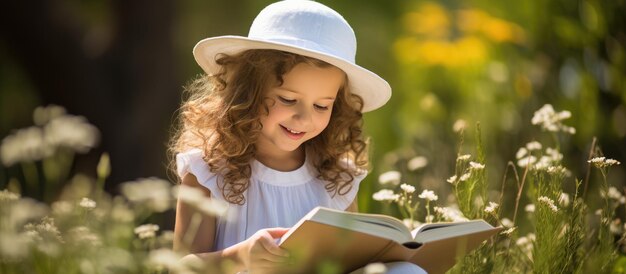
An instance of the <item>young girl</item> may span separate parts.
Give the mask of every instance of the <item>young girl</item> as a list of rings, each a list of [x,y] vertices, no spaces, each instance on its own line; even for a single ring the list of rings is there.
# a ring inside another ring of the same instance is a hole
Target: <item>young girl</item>
[[[189,98],[182,104],[180,128],[173,140],[171,150],[176,157],[177,172],[183,184],[201,189],[206,196],[229,204],[224,217],[204,217],[190,246],[183,244],[193,211],[191,207],[178,201],[175,230],[175,249],[191,251],[185,260],[228,261],[233,265],[232,271],[273,272],[288,260],[289,254],[275,244],[277,239],[314,207],[323,206],[342,210],[357,211],[356,195],[360,181],[365,177],[367,168],[367,145],[362,135],[362,113],[379,108],[390,98],[391,90],[387,82],[373,73],[355,64],[356,42],[353,30],[337,12],[319,3],[303,0],[289,0],[272,4],[262,10],[252,24],[248,37],[222,36],[202,40],[194,48],[194,57],[207,74],[197,79],[187,87]],[[388,269],[408,273],[419,271],[419,267],[406,263],[388,264]]]

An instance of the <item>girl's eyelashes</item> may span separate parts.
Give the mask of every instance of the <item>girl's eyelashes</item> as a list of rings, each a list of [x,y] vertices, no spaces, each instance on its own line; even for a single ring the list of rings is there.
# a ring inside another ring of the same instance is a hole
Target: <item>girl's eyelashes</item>
[[[288,99],[281,96],[278,96],[279,99],[282,103],[290,105],[295,103],[297,101],[294,99]]]
[[[315,104],[314,106],[317,110],[324,111],[328,110],[330,108],[327,106],[323,106]]]
[[[289,99],[281,96],[277,96],[280,102],[281,101],[283,104],[288,105],[293,105],[298,101],[295,99]],[[319,111],[325,111],[329,109],[329,106],[325,106],[316,104],[314,104],[314,108]]]

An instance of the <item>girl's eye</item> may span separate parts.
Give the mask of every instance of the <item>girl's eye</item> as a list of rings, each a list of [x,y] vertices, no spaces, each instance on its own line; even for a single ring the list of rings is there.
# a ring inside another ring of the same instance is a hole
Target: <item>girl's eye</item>
[[[282,103],[287,104],[292,104],[296,102],[296,100],[294,99],[288,99],[281,96],[278,96],[279,99]]]
[[[324,111],[328,110],[330,108],[327,106],[323,106],[315,104],[314,107],[319,110]]]

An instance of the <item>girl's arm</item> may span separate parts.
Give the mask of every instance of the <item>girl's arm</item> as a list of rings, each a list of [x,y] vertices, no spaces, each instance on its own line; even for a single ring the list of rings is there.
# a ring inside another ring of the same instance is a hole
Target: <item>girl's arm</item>
[[[183,240],[188,229],[191,219],[195,212],[194,208],[184,203],[179,200],[177,204],[176,219],[174,234],[174,250],[180,251],[181,250],[188,250],[190,254],[184,257],[183,261],[199,261],[210,263],[217,263],[225,261],[231,261],[233,268],[227,270],[230,272],[236,272],[248,269],[253,269],[264,270],[275,268],[277,263],[284,263],[286,260],[286,251],[280,248],[275,244],[274,239],[279,238],[289,230],[286,228],[273,228],[260,230],[248,239],[244,241],[220,251],[210,252],[214,247],[216,226],[216,221],[215,217],[203,215],[203,219],[197,231],[201,231],[201,233],[197,233],[187,249]],[[183,179],[182,184],[202,190],[207,198],[211,195],[210,191],[199,184],[195,176],[188,174]]]

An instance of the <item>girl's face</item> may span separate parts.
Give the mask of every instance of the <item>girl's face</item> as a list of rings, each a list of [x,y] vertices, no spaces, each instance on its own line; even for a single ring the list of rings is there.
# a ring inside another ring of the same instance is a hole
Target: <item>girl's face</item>
[[[300,63],[283,76],[283,84],[269,89],[266,96],[269,103],[269,114],[261,116],[262,129],[257,145],[257,150],[266,154],[287,156],[294,153],[304,142],[313,138],[321,133],[328,125],[331,115],[334,101],[340,88],[344,82],[344,72],[333,66],[322,68],[304,63]]]

